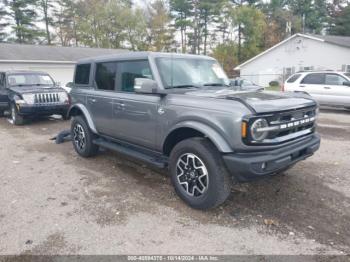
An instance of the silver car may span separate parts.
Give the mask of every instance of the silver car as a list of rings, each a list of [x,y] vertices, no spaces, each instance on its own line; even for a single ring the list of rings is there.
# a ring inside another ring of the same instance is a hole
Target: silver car
[[[300,92],[307,93],[317,100],[320,105],[340,107],[344,107],[350,109],[350,72],[319,71],[317,72],[303,72],[297,73],[288,78],[284,85],[284,91]]]

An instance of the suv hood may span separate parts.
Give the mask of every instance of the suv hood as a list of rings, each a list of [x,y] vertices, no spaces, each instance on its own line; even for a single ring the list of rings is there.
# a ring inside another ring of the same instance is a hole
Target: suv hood
[[[36,86],[13,86],[8,88],[9,90],[18,94],[35,93],[45,93],[58,92],[62,92],[65,90],[59,87],[45,86],[38,86],[34,85]]]
[[[235,91],[231,89],[222,89],[220,90],[206,89],[204,90],[199,90],[187,92],[188,96],[189,95],[204,97],[208,97],[220,99],[225,99],[238,101],[242,103],[248,107],[254,113],[263,113],[288,110],[300,108],[309,106],[313,106],[317,104],[309,95],[301,93],[287,93],[268,91],[255,92],[253,91]]]

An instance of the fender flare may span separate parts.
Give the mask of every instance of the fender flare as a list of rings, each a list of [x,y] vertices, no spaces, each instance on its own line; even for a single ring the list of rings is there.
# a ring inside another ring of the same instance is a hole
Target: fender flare
[[[200,122],[196,121],[185,121],[177,124],[168,132],[163,141],[163,145],[164,145],[169,135],[173,132],[181,128],[190,128],[195,130],[201,133],[206,137],[216,146],[219,151],[220,152],[224,153],[228,153],[233,152],[233,150],[230,145],[222,135],[212,127]]]
[[[96,127],[89,112],[86,107],[82,104],[75,104],[69,108],[68,113],[67,115],[70,117],[76,115],[74,112],[76,110],[80,111],[85,118],[87,122],[89,127],[93,133],[98,134]]]

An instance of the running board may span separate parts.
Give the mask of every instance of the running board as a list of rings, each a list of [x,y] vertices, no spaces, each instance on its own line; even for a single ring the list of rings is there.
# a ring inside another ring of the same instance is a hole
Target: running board
[[[101,138],[99,138],[94,140],[93,139],[93,143],[101,147],[106,148],[119,153],[139,160],[154,166],[158,168],[163,169],[167,167],[168,163],[168,158],[164,156],[153,154],[147,154],[143,152],[140,150],[135,149],[130,146],[124,146],[124,145]]]

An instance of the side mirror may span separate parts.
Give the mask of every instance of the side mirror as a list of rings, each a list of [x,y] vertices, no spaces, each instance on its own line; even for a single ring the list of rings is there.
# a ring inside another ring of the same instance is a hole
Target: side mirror
[[[344,87],[345,86],[349,86],[350,88],[350,81],[346,81],[348,82],[343,82]]]
[[[69,88],[72,88],[74,84],[72,83],[74,82],[68,82],[65,86]]]
[[[145,94],[151,94],[158,93],[158,85],[156,81],[151,79],[145,78],[136,78],[134,83],[134,89],[136,93]]]

